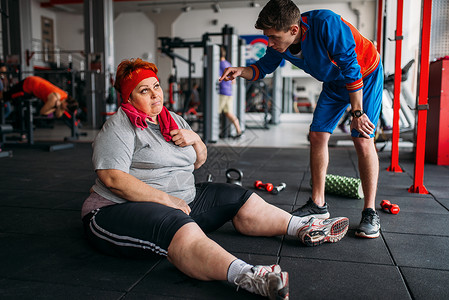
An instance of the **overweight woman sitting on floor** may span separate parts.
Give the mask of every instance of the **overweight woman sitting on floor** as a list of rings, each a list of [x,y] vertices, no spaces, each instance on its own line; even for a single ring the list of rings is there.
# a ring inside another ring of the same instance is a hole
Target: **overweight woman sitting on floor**
[[[206,232],[214,231],[231,219],[236,229],[243,234],[257,236],[295,235],[306,245],[313,246],[326,242],[336,242],[345,236],[348,226],[348,218],[321,220],[296,217],[266,202],[256,194],[239,186],[220,183],[205,183],[195,184],[193,172],[205,162],[207,157],[207,148],[200,138],[181,117],[168,111],[164,106],[163,91],[159,83],[156,66],[140,59],[123,61],[118,67],[115,87],[123,99],[123,103],[115,115],[108,119],[93,143],[93,163],[98,177],[90,195],[83,205],[82,214],[87,238],[95,248],[106,254],[130,257],[139,257],[156,254],[166,256],[170,262],[187,275],[200,280],[226,280],[251,292],[278,299],[288,299],[288,274],[277,265],[265,266],[254,266],[238,259],[206,236]]]

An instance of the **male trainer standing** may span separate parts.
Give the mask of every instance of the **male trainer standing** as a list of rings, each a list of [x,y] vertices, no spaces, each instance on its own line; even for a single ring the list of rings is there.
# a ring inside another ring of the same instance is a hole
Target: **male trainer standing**
[[[325,180],[329,159],[328,144],[329,138],[349,104],[352,113],[351,135],[358,157],[358,166],[365,199],[361,222],[356,231],[358,237],[375,238],[379,236],[380,220],[375,208],[375,199],[378,179],[379,165],[377,153],[373,139],[381,107],[383,84],[383,71],[379,55],[371,41],[362,36],[354,27],[332,11],[326,10],[314,10],[302,14],[292,0],[270,0],[259,14],[255,27],[261,30],[268,38],[268,45],[266,53],[260,60],[248,67],[229,67],[223,73],[220,80],[232,80],[239,76],[249,80],[257,80],[274,71],[284,58],[323,83],[323,88],[317,103],[310,128],[310,161],[312,180],[312,196],[305,205],[296,210],[293,214],[299,216],[311,215],[321,218],[329,218],[328,206],[325,201]]]

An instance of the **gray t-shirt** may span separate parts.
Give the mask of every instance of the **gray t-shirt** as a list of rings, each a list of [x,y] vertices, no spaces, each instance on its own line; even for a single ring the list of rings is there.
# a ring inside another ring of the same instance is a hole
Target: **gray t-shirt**
[[[136,128],[121,108],[111,118],[106,121],[94,141],[92,162],[95,170],[102,169],[115,169],[128,173],[155,188],[190,203],[195,198],[195,189],[193,172],[196,159],[196,153],[192,146],[182,147],[177,146],[172,142],[166,142],[160,131],[159,125],[148,123],[148,128],[144,129]],[[93,190],[105,198],[118,203],[123,203],[128,201],[111,192],[97,177]],[[191,129],[184,119],[171,112],[172,116],[180,129]]]

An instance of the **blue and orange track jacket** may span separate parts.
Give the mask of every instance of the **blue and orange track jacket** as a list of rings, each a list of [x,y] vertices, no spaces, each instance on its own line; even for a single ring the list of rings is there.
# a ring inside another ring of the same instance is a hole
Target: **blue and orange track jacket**
[[[349,92],[354,92],[363,88],[363,78],[367,76],[374,71],[380,62],[380,57],[372,42],[364,37],[350,24],[344,20],[340,16],[329,10],[314,10],[302,14],[300,28],[302,33],[301,46],[301,56],[294,56],[288,49],[282,53],[268,47],[265,55],[258,61],[250,66],[253,70],[253,80],[261,79],[276,69],[284,58],[322,82],[332,82],[346,87]]]

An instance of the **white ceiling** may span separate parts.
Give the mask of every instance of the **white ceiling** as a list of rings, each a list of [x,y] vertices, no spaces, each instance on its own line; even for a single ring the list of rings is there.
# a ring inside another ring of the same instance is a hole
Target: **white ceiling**
[[[247,7],[258,7],[262,8],[269,0],[114,0],[114,13],[127,12],[133,12],[140,11],[144,12],[163,13],[164,11],[177,10],[186,10],[190,9],[199,10],[212,10],[212,5],[217,5],[221,9]],[[61,11],[79,14],[83,13],[83,1],[79,0],[79,3],[73,3],[74,1],[67,0],[72,4],[59,4],[65,2],[60,0],[37,0],[42,3],[52,3],[53,5],[47,8],[56,11]],[[293,1],[299,6],[302,4],[314,4],[359,2],[374,1],[376,0],[353,0],[349,1],[339,0],[302,0],[300,1]]]

